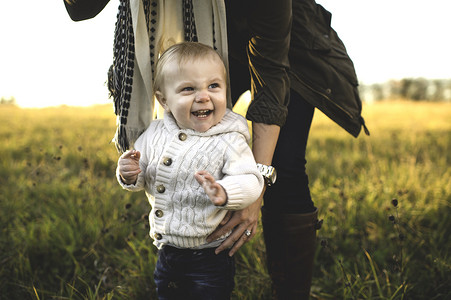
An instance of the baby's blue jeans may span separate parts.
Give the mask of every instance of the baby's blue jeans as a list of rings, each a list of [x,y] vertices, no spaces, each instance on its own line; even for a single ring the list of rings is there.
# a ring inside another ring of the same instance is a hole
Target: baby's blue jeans
[[[181,249],[169,246],[164,246],[158,253],[158,259],[154,274],[154,278],[157,288],[157,295],[160,300],[175,300],[180,299],[187,300],[191,299],[202,300],[229,300],[234,287],[235,263],[233,257],[229,257],[228,251],[224,251],[219,254],[214,253],[215,248],[199,249]]]

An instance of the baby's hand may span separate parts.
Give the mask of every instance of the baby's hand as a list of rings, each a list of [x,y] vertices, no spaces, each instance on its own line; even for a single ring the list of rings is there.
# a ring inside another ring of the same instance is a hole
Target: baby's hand
[[[198,171],[194,175],[199,184],[204,188],[205,192],[209,197],[212,202],[215,206],[224,206],[227,202],[227,195],[223,187],[215,181],[214,177],[206,171]]]
[[[139,166],[140,152],[136,150],[130,150],[121,155],[119,159],[118,166],[118,170],[123,182],[126,184],[135,184],[137,180],[138,174],[142,172]]]

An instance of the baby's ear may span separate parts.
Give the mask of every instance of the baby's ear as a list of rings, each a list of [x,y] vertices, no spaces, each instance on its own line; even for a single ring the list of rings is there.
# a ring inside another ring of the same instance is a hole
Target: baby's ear
[[[156,91],[155,94],[155,96],[160,104],[165,110],[169,111],[169,108],[166,103],[166,99],[163,94],[160,91]]]

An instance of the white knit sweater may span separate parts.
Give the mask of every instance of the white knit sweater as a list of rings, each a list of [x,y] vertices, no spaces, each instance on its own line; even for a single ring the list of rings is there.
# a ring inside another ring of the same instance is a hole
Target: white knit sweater
[[[125,185],[118,174],[118,181],[126,189],[132,191],[139,191],[144,189],[152,207],[149,217],[150,225],[150,235],[154,240],[154,244],[159,248],[167,244],[181,248],[201,248],[218,246],[225,237],[207,245],[206,238],[219,224],[228,210],[235,210],[242,209],[258,199],[263,187],[263,178],[257,169],[256,164],[248,144],[250,137],[246,120],[241,116],[227,109],[226,113],[222,121],[205,132],[199,132],[189,129],[180,129],[171,114],[165,113],[164,119],[154,120],[149,127],[138,139],[135,144],[135,149],[141,151],[140,167],[142,171],[135,185]],[[214,206],[194,177],[195,172],[199,170],[207,170],[226,191],[228,198],[227,204],[222,207]]]

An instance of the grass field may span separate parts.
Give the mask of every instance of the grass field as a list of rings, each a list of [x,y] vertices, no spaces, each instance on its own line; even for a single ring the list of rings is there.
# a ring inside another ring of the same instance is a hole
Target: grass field
[[[0,299],[156,299],[152,277],[156,252],[148,235],[147,214],[150,210],[145,194],[125,192],[117,183],[114,176],[118,155],[111,141],[115,128],[115,120],[112,107],[25,109],[1,105],[0,117],[3,121],[0,131]],[[312,194],[324,224],[319,232],[312,295],[312,299],[451,299],[451,103],[425,103],[401,102],[381,102],[364,106],[364,115],[372,136],[355,139],[317,111],[308,146],[308,169]],[[258,235],[237,254],[236,288],[232,299],[269,299],[270,281],[266,271],[262,235]]]

